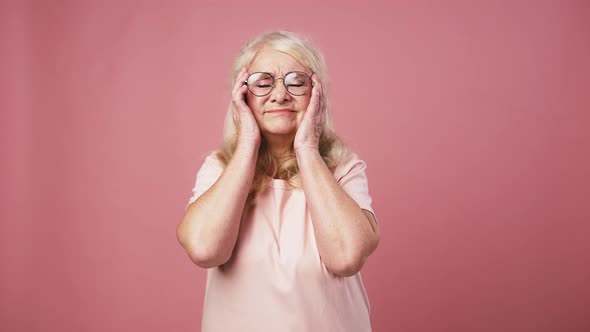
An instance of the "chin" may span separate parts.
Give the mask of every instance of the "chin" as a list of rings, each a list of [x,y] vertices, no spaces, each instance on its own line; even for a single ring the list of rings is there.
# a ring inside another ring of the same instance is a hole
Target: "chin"
[[[297,132],[297,128],[289,126],[290,127],[283,127],[275,126],[277,127],[267,128],[266,133],[274,135],[293,135]]]
[[[284,135],[289,134],[295,134],[297,131],[298,126],[294,123],[275,123],[265,127],[265,132],[272,134],[278,135],[280,134]]]
[[[294,130],[283,130],[285,131],[279,130],[270,130],[272,131],[267,131],[267,134],[276,135],[295,135],[296,133],[296,131]]]

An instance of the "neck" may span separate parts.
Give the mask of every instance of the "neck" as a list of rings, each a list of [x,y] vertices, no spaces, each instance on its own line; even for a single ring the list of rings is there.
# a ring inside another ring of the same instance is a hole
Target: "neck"
[[[267,143],[269,150],[274,157],[280,160],[281,159],[289,156],[293,154],[293,144],[294,136],[290,135],[276,135],[268,134],[264,137]]]

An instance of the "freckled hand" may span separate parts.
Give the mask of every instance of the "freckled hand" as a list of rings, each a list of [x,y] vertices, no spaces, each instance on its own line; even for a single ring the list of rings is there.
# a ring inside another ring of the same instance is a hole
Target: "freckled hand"
[[[323,101],[323,94],[321,85],[314,74],[312,78],[314,85],[310,102],[295,136],[294,141],[294,149],[305,148],[310,148],[319,149],[319,140],[322,132],[325,113],[325,109]]]

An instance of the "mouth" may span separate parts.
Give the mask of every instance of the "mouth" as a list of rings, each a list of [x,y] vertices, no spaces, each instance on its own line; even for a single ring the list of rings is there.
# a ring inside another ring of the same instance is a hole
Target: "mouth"
[[[279,114],[283,114],[294,113],[296,112],[292,109],[284,108],[282,109],[273,109],[265,111],[265,113]]]

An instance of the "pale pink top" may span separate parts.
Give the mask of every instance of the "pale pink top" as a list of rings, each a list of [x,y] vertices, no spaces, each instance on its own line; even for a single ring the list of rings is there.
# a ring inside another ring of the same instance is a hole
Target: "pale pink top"
[[[258,194],[254,200],[254,205],[244,211],[237,242],[232,257],[225,265],[208,269],[202,323],[202,332],[228,331],[285,332],[289,331],[354,332],[371,331],[370,318],[370,306],[360,273],[350,277],[339,277],[329,272],[321,260],[316,243],[311,219],[303,190],[293,187],[285,181],[268,177],[268,190]],[[367,164],[352,152],[335,170],[334,175],[340,185],[357,203],[360,207],[373,213],[365,169]],[[222,166],[213,154],[209,154],[196,176],[196,182],[189,204],[211,187],[222,173]]]

